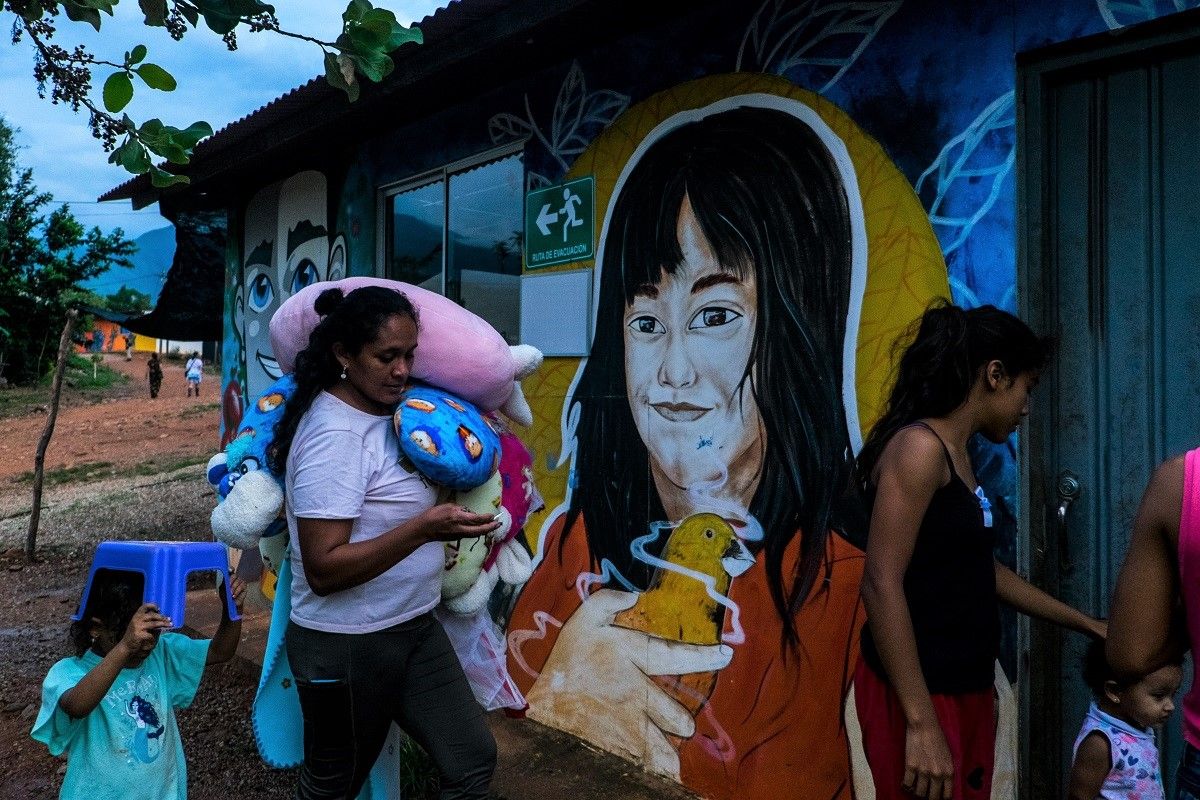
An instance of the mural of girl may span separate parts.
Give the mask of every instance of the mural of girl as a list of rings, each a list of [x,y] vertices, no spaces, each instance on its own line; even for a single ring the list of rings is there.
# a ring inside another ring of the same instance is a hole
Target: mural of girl
[[[634,757],[709,797],[788,796],[800,780],[811,798],[850,798],[850,754],[842,711],[863,618],[858,594],[863,555],[852,543],[864,528],[847,496],[850,455],[860,443],[854,361],[866,268],[865,231],[855,175],[845,147],[810,107],[781,97],[747,94],[671,117],[643,140],[619,179],[601,239],[595,339],[567,403],[573,422],[575,487],[542,542],[542,560],[510,619],[511,671],[528,695],[533,717]],[[693,575],[705,569],[659,559],[665,537],[646,534],[708,512],[730,521],[756,559],[719,600],[720,644],[695,644],[695,637],[632,629],[621,621],[639,592],[658,585],[653,568]],[[694,719],[686,700],[697,684],[670,677],[719,670]]]

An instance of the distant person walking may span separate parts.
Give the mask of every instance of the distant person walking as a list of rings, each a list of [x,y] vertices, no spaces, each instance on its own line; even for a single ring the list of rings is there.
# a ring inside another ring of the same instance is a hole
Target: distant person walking
[[[158,358],[158,353],[151,353],[147,366],[147,373],[150,389],[150,394],[152,399],[157,397],[160,389],[163,378],[163,373],[161,363]]]
[[[191,397],[194,393],[197,398],[202,377],[203,362],[198,351],[194,351],[192,355],[185,365],[185,371],[188,388],[188,396]]]
[[[125,353],[125,361],[132,361],[132,355],[134,344],[134,335],[128,332],[124,335]]]

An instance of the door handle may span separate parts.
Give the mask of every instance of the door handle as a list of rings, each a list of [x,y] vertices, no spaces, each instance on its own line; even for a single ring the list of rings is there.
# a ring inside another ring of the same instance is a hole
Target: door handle
[[[1058,502],[1056,512],[1058,545],[1060,564],[1060,569],[1063,573],[1073,571],[1073,565],[1067,527],[1067,517],[1070,506],[1081,494],[1081,484],[1078,476],[1068,470],[1065,470],[1059,474],[1057,485]]]

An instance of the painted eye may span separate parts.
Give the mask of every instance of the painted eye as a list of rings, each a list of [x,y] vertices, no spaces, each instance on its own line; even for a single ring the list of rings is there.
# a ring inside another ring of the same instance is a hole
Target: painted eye
[[[665,333],[665,327],[656,318],[646,315],[637,317],[629,323],[629,328],[637,333],[644,334],[660,334]]]
[[[718,327],[730,324],[744,315],[727,308],[714,306],[702,309],[695,315],[688,326],[689,330]]]
[[[711,539],[716,535],[712,529],[705,529],[704,534],[706,538]]]
[[[267,309],[271,304],[274,298],[273,286],[268,276],[261,273],[253,279],[249,288],[248,303],[253,311],[260,313]]]
[[[306,258],[301,260],[297,266],[293,279],[291,290],[293,294],[319,280],[319,275],[316,266],[312,260]]]
[[[238,469],[242,474],[246,474],[250,472],[260,470],[260,465],[257,459],[253,457],[248,457],[243,460]]]

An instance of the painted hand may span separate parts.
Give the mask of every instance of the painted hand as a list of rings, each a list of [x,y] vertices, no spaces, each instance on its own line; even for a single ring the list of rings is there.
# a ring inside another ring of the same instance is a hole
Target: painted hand
[[[655,675],[674,675],[721,670],[732,659],[732,649],[723,645],[699,646],[670,641],[612,624],[615,615],[633,605],[638,595],[604,588],[591,595],[564,625],[552,651],[527,698],[534,719],[584,737],[607,750],[641,760],[654,772],[679,779],[679,757],[667,734],[689,739],[695,732],[695,723],[689,712],[650,678]]]

